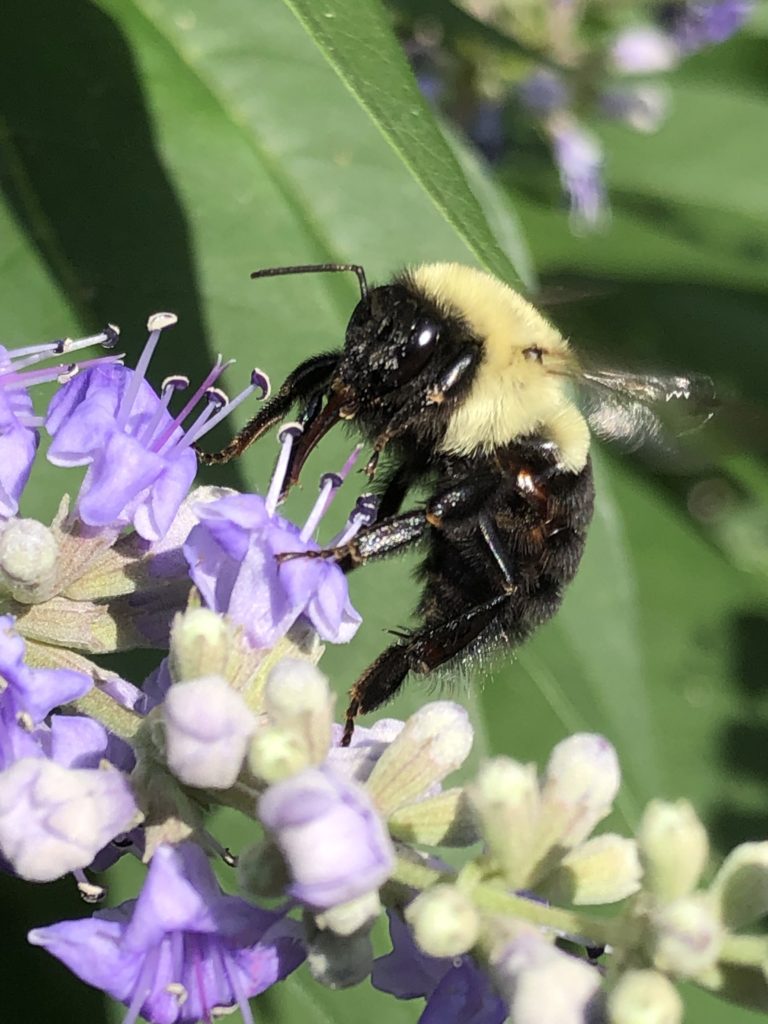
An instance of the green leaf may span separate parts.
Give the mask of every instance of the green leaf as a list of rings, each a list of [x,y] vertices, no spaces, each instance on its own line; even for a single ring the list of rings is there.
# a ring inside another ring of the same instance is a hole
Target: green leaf
[[[376,0],[284,0],[306,27],[331,64],[445,217],[463,237],[480,262],[502,279],[513,280],[513,271],[525,283],[524,268],[510,265],[486,221],[480,206],[468,188],[461,170],[418,89],[381,3]]]

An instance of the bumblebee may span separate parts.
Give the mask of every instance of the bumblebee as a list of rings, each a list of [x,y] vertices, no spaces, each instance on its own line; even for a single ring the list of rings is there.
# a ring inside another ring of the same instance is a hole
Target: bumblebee
[[[593,511],[594,491],[589,451],[591,434],[633,442],[657,435],[661,422],[654,406],[711,393],[711,381],[703,377],[641,375],[583,367],[565,339],[529,301],[491,274],[455,263],[433,263],[406,269],[386,285],[369,288],[362,266],[334,264],[271,268],[254,272],[254,278],[300,273],[350,271],[357,275],[361,296],[349,320],[343,349],[313,356],[297,367],[245,428],[221,452],[199,455],[209,465],[235,458],[295,407],[304,429],[292,450],[286,489],[298,481],[305,460],[321,438],[340,421],[351,424],[373,450],[365,470],[372,480],[383,452],[385,467],[375,485],[381,500],[377,519],[346,545],[301,556],[335,559],[345,571],[413,547],[421,546],[419,625],[386,648],[350,689],[343,745],[350,743],[356,716],[374,710],[394,696],[410,672],[423,676],[460,658],[491,648],[516,647],[555,613],[581,559]],[[424,501],[406,502],[414,487],[429,495]]]

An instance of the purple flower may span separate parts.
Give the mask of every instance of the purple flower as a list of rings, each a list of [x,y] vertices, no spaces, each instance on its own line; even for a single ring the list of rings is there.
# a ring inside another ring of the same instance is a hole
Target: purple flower
[[[263,375],[255,371],[250,385],[231,402],[212,385],[226,367],[220,361],[175,418],[168,411],[173,393],[189,384],[182,376],[166,379],[159,397],[144,377],[162,329],[177,320],[170,314],[157,314],[149,319],[150,336],[135,370],[116,365],[90,369],[64,386],[52,399],[45,425],[53,438],[48,457],[57,466],[89,465],[77,502],[77,514],[83,522],[92,527],[122,527],[132,521],[137,532],[146,540],[157,541],[168,531],[195,476],[197,463],[192,445],[258,387],[266,395],[268,383]],[[206,408],[186,431],[180,426],[204,395],[209,400]]]
[[[507,1008],[494,990],[492,984],[468,955],[452,959],[442,959],[428,956],[417,947],[407,927],[400,917],[392,911],[388,911],[390,935],[393,947],[392,953],[375,960],[371,979],[374,987],[402,999],[425,997],[428,1003],[419,1019],[419,1024],[502,1024],[507,1018]]]
[[[651,74],[671,70],[677,65],[679,57],[678,47],[666,32],[651,25],[636,25],[623,30],[617,35],[611,47],[611,59],[617,71],[624,74]]]
[[[519,84],[517,94],[522,104],[530,111],[538,115],[543,116],[568,107],[572,98],[570,88],[562,76],[556,72],[545,68],[540,68]]]
[[[689,54],[696,52],[708,46],[724,42],[740,29],[750,14],[754,6],[751,0],[691,0],[687,2],[668,3],[662,10],[661,22],[671,35],[682,53]]]
[[[28,479],[39,442],[38,428],[42,425],[42,419],[34,414],[33,407],[27,388],[35,384],[56,380],[77,371],[77,364],[61,364],[31,371],[29,367],[51,358],[97,344],[112,347],[119,333],[111,326],[98,335],[76,341],[65,339],[42,345],[35,345],[13,350],[0,346],[0,518],[9,518],[17,513],[19,497]],[[93,362],[115,362],[115,356]]]
[[[45,756],[40,743],[41,732],[38,728],[54,708],[83,695],[92,687],[92,680],[82,673],[61,669],[52,670],[32,669],[24,663],[25,644],[15,629],[13,616],[0,616],[0,773],[20,759]]]
[[[574,223],[589,228],[597,227],[604,218],[607,208],[607,202],[603,177],[603,153],[598,141],[569,115],[552,116],[547,123],[562,186],[570,199],[571,213]]]
[[[316,910],[326,910],[378,889],[389,876],[394,866],[394,851],[387,831],[365,790],[358,785],[341,777],[328,768],[309,769],[270,787],[259,801],[258,814],[265,827],[269,829],[288,864],[292,880],[288,892],[298,900]]]
[[[349,642],[362,620],[349,601],[346,578],[338,565],[325,559],[297,558],[281,562],[276,557],[284,553],[316,551],[319,545],[310,538],[343,476],[329,473],[324,477],[320,496],[305,526],[301,529],[275,513],[295,428],[289,427],[280,432],[283,448],[276,472],[266,498],[251,494],[234,494],[196,508],[200,524],[191,531],[184,547],[191,576],[209,609],[226,614],[243,628],[253,647],[271,647],[303,614],[322,638],[332,642]],[[351,538],[366,514],[360,511],[338,543]]]
[[[127,778],[118,770],[67,768],[42,758],[23,758],[0,774],[0,850],[21,877],[35,881],[50,881],[76,869],[87,867],[102,848],[118,835],[129,830],[135,822],[137,810]]]
[[[139,897],[112,910],[98,911],[89,919],[68,921],[31,931],[29,942],[45,947],[84,981],[104,991],[130,1008],[123,1024],[133,1024],[140,1014],[153,1024],[184,1024],[212,1020],[217,1008],[239,1006],[245,1022],[253,1023],[248,1000],[289,974],[305,959],[298,924],[221,892],[203,852],[192,843],[176,847],[160,846],[154,856]]]
[[[628,88],[606,90],[599,97],[599,106],[602,113],[609,118],[623,121],[636,131],[644,133],[652,133],[658,130],[666,117],[669,106],[669,93],[664,87],[650,84]]]

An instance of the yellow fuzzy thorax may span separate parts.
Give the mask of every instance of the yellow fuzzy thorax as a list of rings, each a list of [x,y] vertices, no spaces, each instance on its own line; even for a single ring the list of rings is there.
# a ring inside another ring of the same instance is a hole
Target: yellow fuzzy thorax
[[[561,468],[578,473],[586,463],[590,437],[587,423],[569,396],[562,372],[572,361],[566,340],[526,299],[492,275],[457,263],[422,265],[408,270],[408,278],[416,288],[445,309],[463,317],[483,345],[483,358],[468,396],[457,406],[450,419],[442,447],[445,451],[466,456],[478,450],[491,451],[533,432],[540,432],[559,448]],[[544,352],[542,363],[526,357],[523,350],[535,346]]]

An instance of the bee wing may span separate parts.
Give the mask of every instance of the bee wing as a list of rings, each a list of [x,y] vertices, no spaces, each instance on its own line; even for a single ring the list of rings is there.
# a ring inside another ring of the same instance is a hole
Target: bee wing
[[[711,379],[703,375],[672,375],[636,374],[612,370],[584,369],[579,376],[581,404],[592,431],[599,438],[622,443],[628,450],[635,450],[645,444],[663,448],[665,438],[684,434],[700,428],[710,419],[716,408],[715,390]]]

